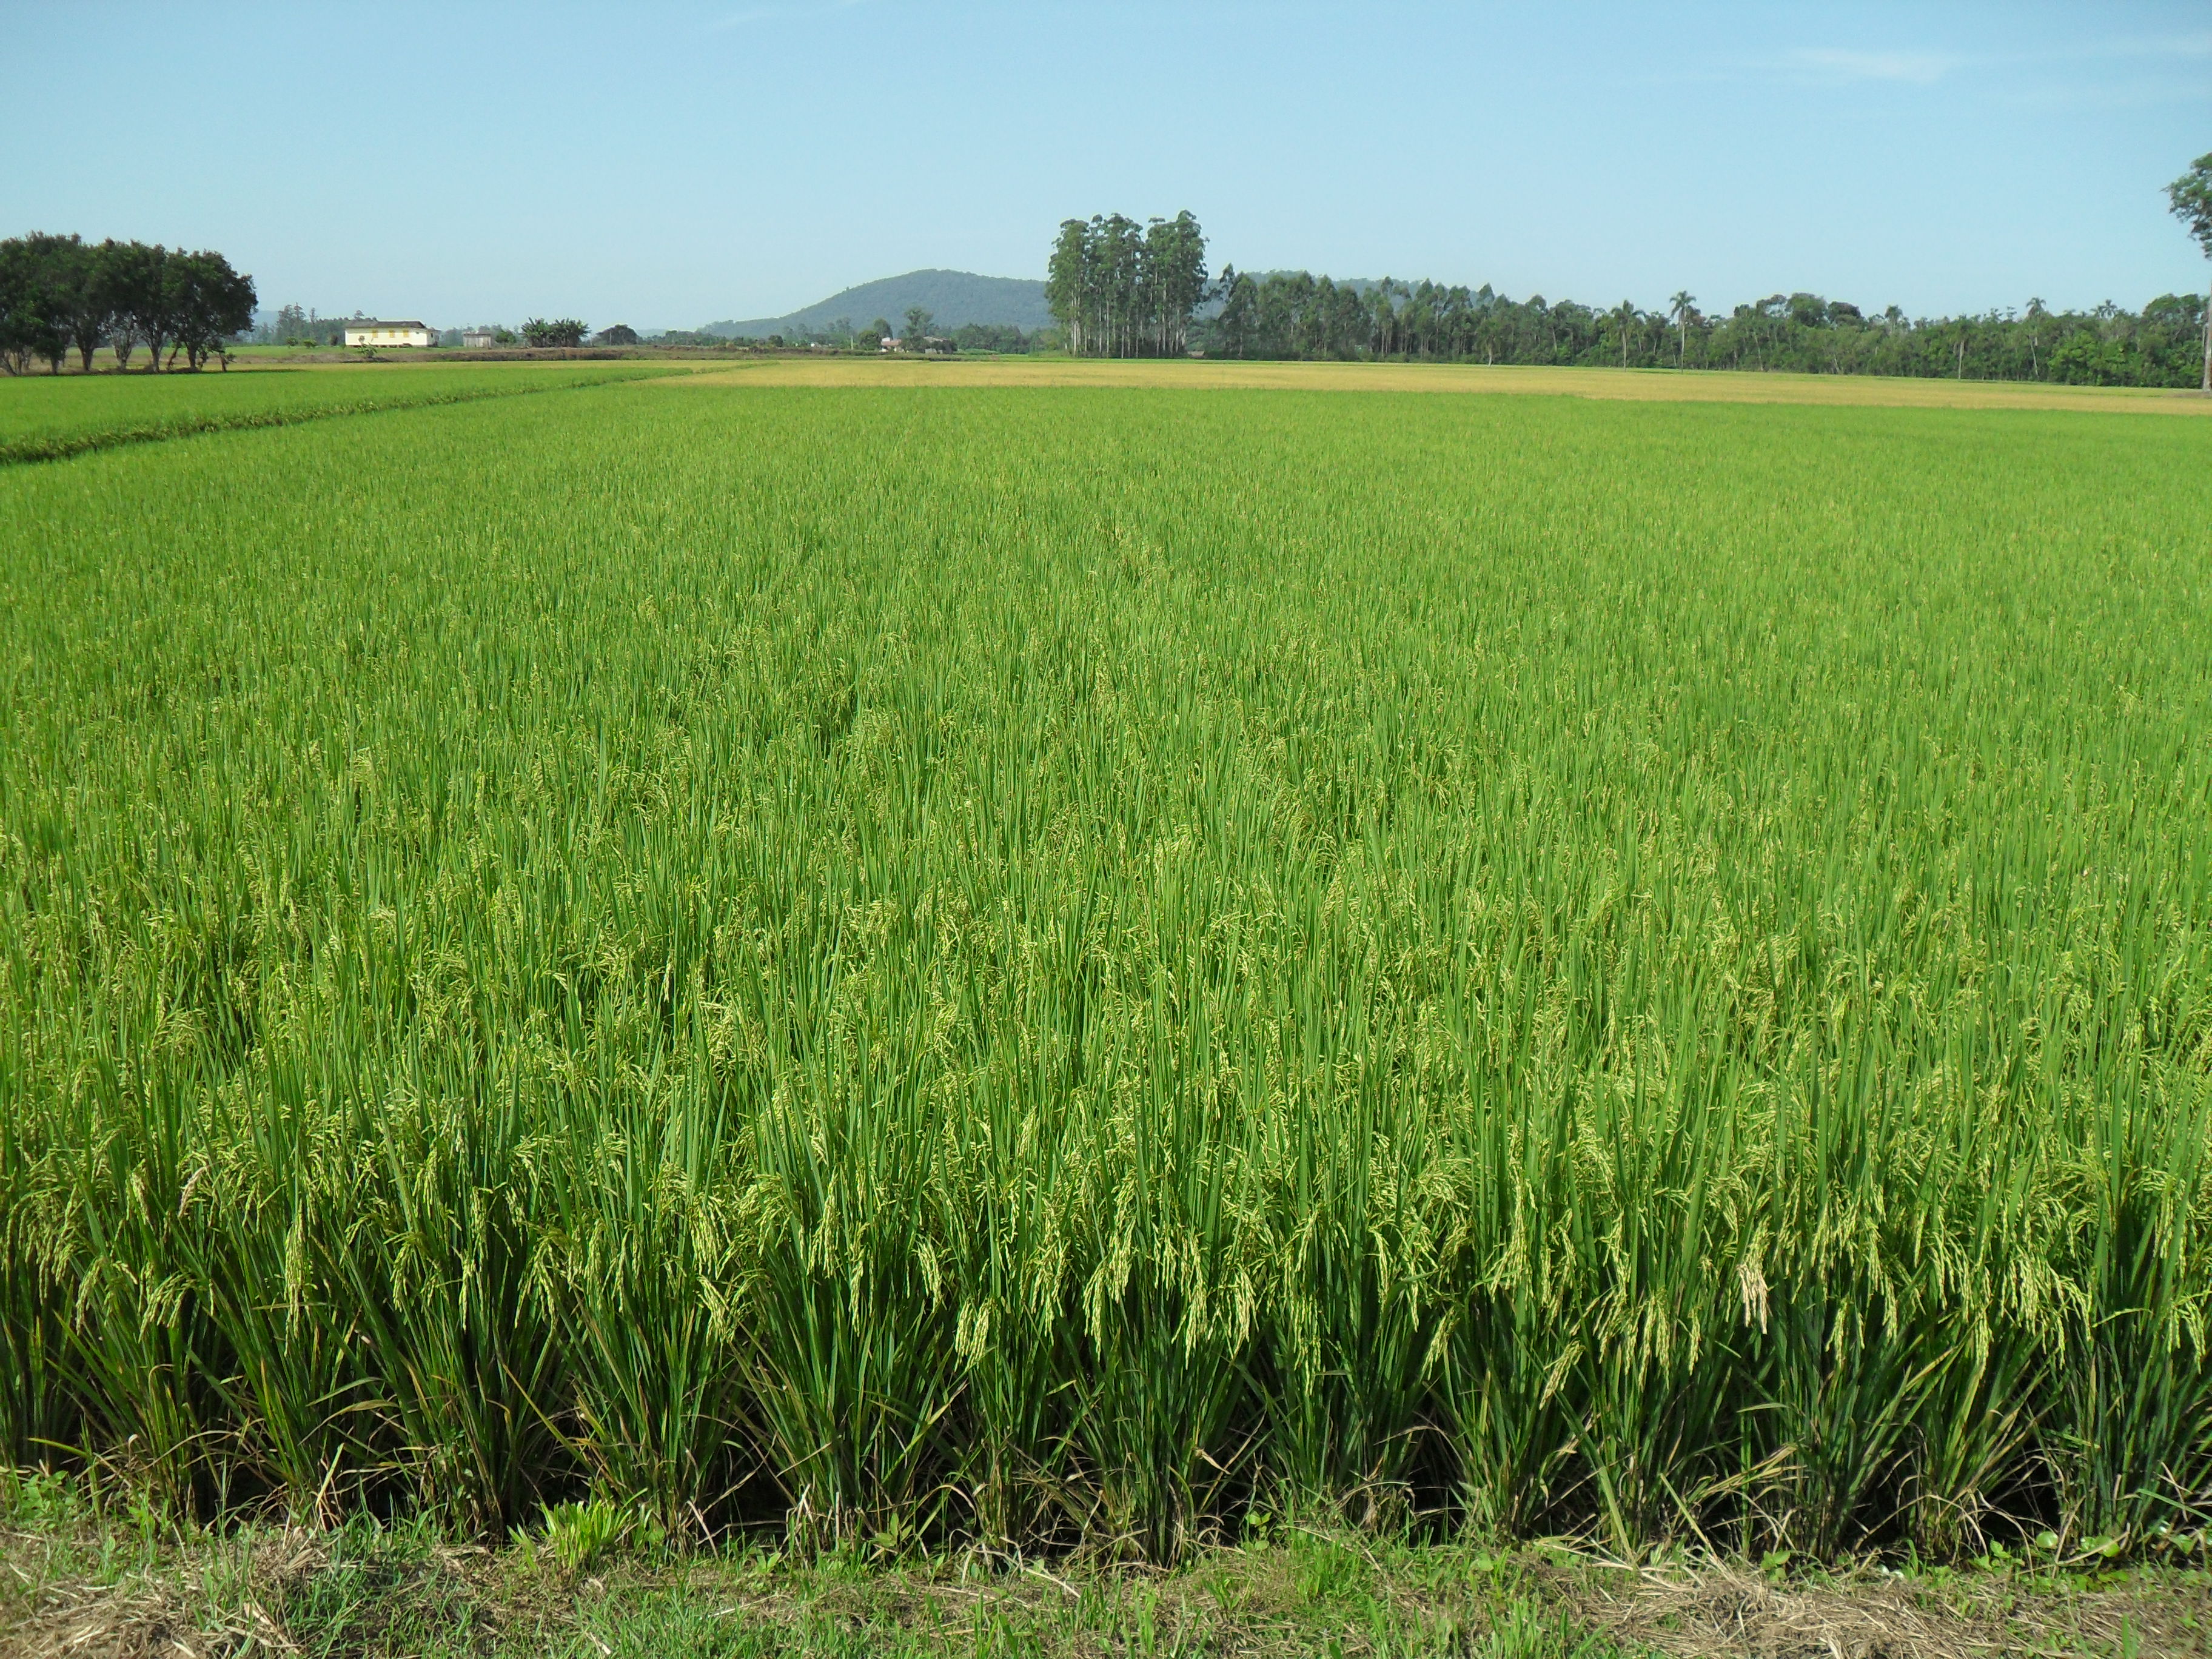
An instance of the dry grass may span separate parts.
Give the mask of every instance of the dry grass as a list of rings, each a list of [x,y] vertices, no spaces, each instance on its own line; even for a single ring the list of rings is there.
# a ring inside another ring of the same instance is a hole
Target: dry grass
[[[1158,361],[860,358],[783,356],[713,366],[671,382],[690,387],[730,385],[793,386],[1091,386],[1279,389],[1540,394],[1623,400],[1988,409],[2087,410],[2147,413],[2212,415],[2212,402],[2193,392],[1875,377],[1451,364]]]
[[[2124,1653],[2142,1656],[2202,1654],[2212,1604],[2202,1585],[2130,1579],[2097,1587],[1992,1575],[1926,1579],[1872,1572],[1810,1582],[1778,1581],[1736,1565],[1618,1574],[1586,1585],[1575,1600],[1580,1616],[1629,1650],[1646,1649],[1681,1659],[1837,1656],[1838,1659],[1881,1659],[1886,1656],[1959,1659],[1975,1655]]]
[[[679,1561],[608,1560],[579,1574],[545,1570],[521,1553],[453,1548],[422,1534],[282,1530],[176,1540],[119,1572],[93,1536],[0,1532],[0,1566],[18,1585],[0,1601],[0,1650],[17,1659],[235,1659],[284,1653],[445,1659],[674,1653],[941,1656],[1002,1652],[1084,1659],[1154,1651],[1286,1659],[1300,1655],[1491,1656],[1492,1659],[1965,1659],[1979,1655],[2124,1655],[2141,1659],[2205,1653],[2212,1590],[2203,1575],[2116,1575],[2106,1583],[1999,1573],[1910,1577],[1870,1569],[1802,1580],[1764,1574],[1741,1565],[1687,1565],[1630,1570],[1552,1550],[1498,1557],[1452,1546],[1418,1549],[1313,1536],[1207,1554],[1175,1573],[1068,1563],[988,1564],[973,1558],[871,1565],[847,1559],[801,1566],[754,1554]]]

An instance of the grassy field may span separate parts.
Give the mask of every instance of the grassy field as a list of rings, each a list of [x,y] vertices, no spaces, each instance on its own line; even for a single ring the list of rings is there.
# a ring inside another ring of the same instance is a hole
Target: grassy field
[[[1553,1543],[1519,1549],[1286,1527],[1263,1528],[1169,1569],[1075,1559],[1015,1561],[970,1554],[888,1559],[853,1551],[803,1559],[757,1542],[678,1552],[656,1543],[582,1549],[573,1534],[534,1531],[495,1551],[459,1544],[419,1516],[389,1523],[358,1515],[331,1528],[180,1526],[137,1504],[100,1507],[79,1484],[36,1478],[0,1486],[0,1649],[25,1659],[161,1653],[203,1659],[290,1652],[323,1659],[1118,1659],[1204,1654],[1255,1659],[1798,1659],[1818,1653],[1947,1659],[1997,1653],[2148,1659],[2206,1653],[2212,1625],[2212,1575],[2201,1568],[2068,1566],[2033,1555],[1967,1568],[1706,1563],[1675,1555],[1632,1568]]]
[[[596,363],[491,365],[349,365],[332,369],[146,375],[34,376],[0,379],[0,464],[54,459],[93,450],[210,431],[289,424],[326,417],[598,384],[672,372],[659,365]]]
[[[1155,1559],[1286,1522],[1390,1534],[1411,1516],[1491,1539],[1571,1531],[1627,1556],[1669,1540],[1740,1555],[1883,1547],[1948,1560],[2037,1541],[2051,1559],[2197,1559],[2212,1497],[2212,426],[2075,413],[1064,388],[788,388],[742,380],[496,400],[132,448],[0,474],[0,1449],[21,1464],[72,1448],[171,1511],[421,1512],[461,1533],[556,1526],[682,1538],[757,1525],[794,1547],[1065,1547]]]

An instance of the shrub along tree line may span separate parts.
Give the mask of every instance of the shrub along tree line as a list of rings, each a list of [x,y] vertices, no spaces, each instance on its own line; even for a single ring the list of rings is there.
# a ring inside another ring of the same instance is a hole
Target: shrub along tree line
[[[572,348],[580,346],[587,331],[586,324],[578,319],[565,318],[550,319],[531,318],[523,324],[522,337],[525,343],[534,348],[552,347]]]
[[[77,236],[37,233],[0,241],[0,369],[19,375],[41,360],[56,374],[73,349],[88,373],[100,345],[112,347],[118,368],[127,368],[139,344],[147,346],[146,372],[158,372],[181,355],[194,372],[218,354],[227,368],[228,343],[252,327],[256,295],[252,277],[235,270],[220,253],[108,240],[94,246]]]

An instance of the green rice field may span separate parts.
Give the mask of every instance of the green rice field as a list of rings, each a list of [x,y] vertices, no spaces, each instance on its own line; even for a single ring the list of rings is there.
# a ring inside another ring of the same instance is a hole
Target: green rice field
[[[2049,1531],[2060,1551],[2201,1552],[2212,1488],[2212,424],[2063,413],[1121,388],[823,388],[623,383],[149,443],[0,473],[0,1460],[90,1464],[196,1514],[425,1512],[461,1534],[610,1512],[669,1533],[1174,1555],[1267,1516],[1496,1536],[1962,1558]],[[0,431],[166,417],[168,384],[118,383],[68,409],[0,386]]]
[[[33,375],[0,380],[0,464],[58,459],[96,449],[211,431],[298,423],[301,421],[590,385],[670,372],[665,367],[629,363],[528,363],[495,365],[465,364],[240,371],[235,374]]]

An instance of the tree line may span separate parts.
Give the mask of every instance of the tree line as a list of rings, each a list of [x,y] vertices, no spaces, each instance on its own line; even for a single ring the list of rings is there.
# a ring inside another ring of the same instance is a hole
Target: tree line
[[[252,276],[236,271],[222,253],[109,240],[93,245],[78,237],[35,234],[0,240],[0,370],[21,375],[41,361],[56,374],[73,351],[88,373],[95,353],[103,344],[112,349],[118,368],[127,369],[139,345],[147,347],[146,372],[160,372],[181,356],[193,372],[218,354],[227,368],[228,343],[252,326],[256,295]]]
[[[1142,225],[1120,214],[1063,221],[1049,258],[1046,296],[1071,354],[1090,356],[1205,356],[1255,359],[1407,361],[1750,370],[2029,380],[2075,384],[2212,389],[2212,309],[2199,295],[2160,295],[2134,313],[2108,301],[2089,311],[2051,311],[2042,301],[1966,317],[1911,318],[1893,305],[1879,313],[1808,292],[1778,294],[1710,314],[1685,290],[1653,312],[1626,301],[1605,308],[1430,282],[1338,280],[1303,271],[1240,272],[1231,265],[1208,281],[1204,234],[1187,211]],[[2169,208],[2212,258],[2212,154],[2166,188]]]
[[[1628,301],[1604,309],[1537,296],[1517,301],[1491,290],[1424,282],[1339,282],[1300,272],[1254,274],[1224,271],[1218,307],[1193,334],[1209,356],[1257,359],[1387,360],[1738,370],[2033,380],[2070,384],[2180,387],[2198,383],[2206,305],[2202,295],[2161,295],[2135,313],[2108,302],[2087,312],[2051,310],[2037,299],[2022,307],[1963,317],[1910,318],[1893,306],[1878,313],[1810,293],[1779,294],[1708,314],[1688,293],[1676,293],[1663,311],[1646,311]]]
[[[1020,356],[1039,349],[1053,338],[1049,332],[1025,331],[1017,325],[968,323],[939,333],[940,326],[931,310],[919,306],[908,307],[900,324],[879,316],[864,326],[842,315],[817,328],[802,328],[763,337],[672,331],[653,336],[647,343],[725,348],[763,347],[770,348],[821,347],[843,350],[876,351],[888,340],[902,342],[903,350],[918,351],[931,349],[930,343],[957,351]]]

